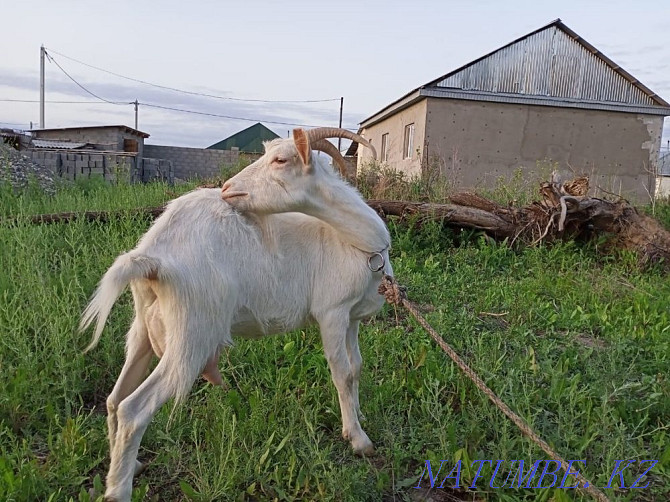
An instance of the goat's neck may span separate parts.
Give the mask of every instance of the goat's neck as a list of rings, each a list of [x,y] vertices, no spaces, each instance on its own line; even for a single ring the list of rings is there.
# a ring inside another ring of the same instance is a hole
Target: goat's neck
[[[336,186],[324,186],[319,189],[319,196],[314,198],[305,213],[317,218],[332,227],[339,235],[342,241],[366,253],[380,252],[388,248],[390,244],[390,238],[389,233],[384,223],[374,210],[365,202],[357,191],[350,186],[339,182]]]

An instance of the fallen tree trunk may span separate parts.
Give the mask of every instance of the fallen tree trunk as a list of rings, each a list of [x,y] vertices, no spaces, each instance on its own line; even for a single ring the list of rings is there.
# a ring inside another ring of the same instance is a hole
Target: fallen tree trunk
[[[455,204],[444,204],[386,200],[369,200],[368,204],[379,213],[382,217],[391,216],[406,218],[412,215],[420,215],[422,219],[431,219],[441,221],[447,224],[462,227],[484,230],[495,238],[502,239],[512,236],[516,233],[516,227],[513,221],[505,218],[500,214],[477,207]]]
[[[87,221],[93,221],[106,222],[129,215],[146,216],[152,218],[156,218],[166,209],[162,206],[157,207],[141,208],[132,210],[104,211],[68,212],[45,214],[41,214],[28,217],[28,221],[33,224],[69,223],[77,219],[83,219]],[[19,217],[9,221],[17,222],[20,221]]]
[[[542,241],[549,242],[557,240],[585,240],[606,237],[605,247],[635,251],[643,264],[662,263],[670,269],[670,234],[656,219],[640,213],[624,199],[614,201],[587,196],[588,178],[579,178],[563,184],[553,181],[542,184],[540,191],[542,199],[523,207],[505,206],[473,193],[466,192],[453,195],[448,204],[385,200],[369,200],[368,204],[383,217],[416,218],[422,221],[429,220],[439,221],[450,226],[481,230],[495,239],[534,245]],[[164,207],[152,207],[128,211],[100,211],[94,212],[45,214],[28,217],[31,224],[65,223],[81,218],[90,221],[106,222],[129,214],[154,218],[163,213]]]
[[[608,249],[623,249],[635,252],[643,265],[658,264],[670,269],[670,233],[655,219],[639,212],[625,200],[621,199],[615,201],[588,197],[588,178],[577,178],[563,184],[553,181],[542,184],[540,190],[542,200],[523,207],[505,206],[475,194],[466,192],[452,195],[450,204],[439,204],[373,200],[368,203],[381,214],[405,217],[419,213],[423,219],[428,218],[442,221],[451,226],[479,229],[497,239],[508,239],[534,245],[542,241],[606,239],[601,247]]]

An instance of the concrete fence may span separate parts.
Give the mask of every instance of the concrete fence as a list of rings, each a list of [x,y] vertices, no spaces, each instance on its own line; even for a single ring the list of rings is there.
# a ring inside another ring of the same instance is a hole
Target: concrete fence
[[[239,149],[221,150],[155,145],[148,145],[144,144],[144,156],[149,158],[166,160],[171,162],[175,178],[186,180],[194,178],[212,178],[220,175],[222,168],[236,165],[240,159]]]
[[[28,149],[23,151],[32,161],[52,170],[55,174],[70,179],[86,176],[100,175],[109,181],[121,176],[131,182],[147,182],[155,180],[163,180],[173,184],[175,179],[187,180],[195,178],[212,178],[220,176],[225,168],[237,166],[241,162],[247,163],[256,160],[261,154],[241,154],[237,148],[229,150],[221,150],[155,145],[144,145],[143,154],[124,152],[97,152],[93,150],[80,151],[72,150]]]
[[[122,178],[131,182],[142,181],[142,161],[133,154],[127,154],[84,152],[60,151],[37,149],[30,149],[22,153],[27,156],[35,163],[43,166],[53,171],[56,175],[70,179],[74,179],[82,177],[101,176],[110,181]]]

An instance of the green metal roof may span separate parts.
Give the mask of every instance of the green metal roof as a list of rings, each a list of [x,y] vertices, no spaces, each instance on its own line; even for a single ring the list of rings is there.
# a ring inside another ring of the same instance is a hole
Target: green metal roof
[[[233,146],[239,148],[240,152],[253,153],[264,153],[263,142],[278,138],[280,137],[275,133],[259,122],[231,136],[208,147],[208,149],[230,150]]]

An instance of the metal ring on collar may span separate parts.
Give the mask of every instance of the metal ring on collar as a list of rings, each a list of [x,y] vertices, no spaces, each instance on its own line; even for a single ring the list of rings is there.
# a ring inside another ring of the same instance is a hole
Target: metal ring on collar
[[[384,256],[379,252],[377,252],[368,257],[368,265],[369,269],[373,272],[378,272],[382,270],[385,266],[385,261]],[[373,266],[372,262],[373,258],[377,257],[378,256],[380,258],[381,262],[379,266]]]

